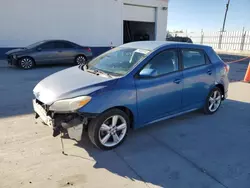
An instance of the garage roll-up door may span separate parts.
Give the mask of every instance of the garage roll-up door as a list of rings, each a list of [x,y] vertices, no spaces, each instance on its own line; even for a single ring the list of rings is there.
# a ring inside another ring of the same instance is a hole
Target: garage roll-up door
[[[141,6],[129,5],[124,4],[123,9],[123,20],[129,21],[133,21],[150,22],[155,22],[155,8],[151,7],[145,7]]]

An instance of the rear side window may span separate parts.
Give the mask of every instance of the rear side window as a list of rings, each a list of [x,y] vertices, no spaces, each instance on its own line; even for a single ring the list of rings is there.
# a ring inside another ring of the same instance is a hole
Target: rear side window
[[[56,42],[56,48],[66,49],[73,48],[73,45],[67,42]]]
[[[193,50],[186,49],[182,50],[182,58],[184,69],[186,69],[198,66],[205,65],[206,63],[206,58],[204,52],[199,50]]]

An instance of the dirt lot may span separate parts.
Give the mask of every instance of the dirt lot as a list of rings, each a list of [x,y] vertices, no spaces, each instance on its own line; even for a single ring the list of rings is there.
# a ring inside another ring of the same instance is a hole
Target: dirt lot
[[[79,143],[68,139],[64,140],[66,155],[61,154],[61,147],[60,138],[52,138],[51,129],[41,123],[34,120],[31,103],[32,97],[32,90],[38,81],[50,74],[67,67],[42,67],[27,71],[7,67],[4,62],[0,62],[0,171],[0,188],[46,187],[50,188],[63,187],[154,187],[181,188],[250,188],[250,152],[249,148],[250,142],[250,84],[238,82],[243,78],[247,63],[240,63],[232,65],[230,75],[231,81],[228,100],[224,102],[219,112],[211,116],[206,116],[199,112],[195,112],[142,129],[129,133],[127,140],[123,145],[112,151],[104,152],[93,148],[85,134],[83,141]]]

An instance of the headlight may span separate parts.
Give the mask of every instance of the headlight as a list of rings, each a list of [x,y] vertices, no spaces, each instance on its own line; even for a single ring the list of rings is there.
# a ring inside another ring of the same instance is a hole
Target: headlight
[[[17,56],[16,55],[12,55],[13,60],[14,59],[17,59]]]
[[[50,106],[49,110],[54,111],[61,112],[74,111],[86,105],[91,99],[91,97],[87,96],[80,96],[82,97],[78,97],[70,99],[60,100],[55,102]]]

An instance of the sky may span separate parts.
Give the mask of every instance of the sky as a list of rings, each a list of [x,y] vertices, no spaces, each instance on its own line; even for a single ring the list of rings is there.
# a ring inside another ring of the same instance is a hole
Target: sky
[[[226,6],[228,0],[169,0],[168,17],[168,21],[167,30],[171,31],[176,30],[181,30],[191,32],[200,32],[202,28],[205,31],[219,31],[222,27]],[[244,27],[248,30],[250,30],[250,0],[231,0],[227,18],[225,30],[228,31],[241,31]]]

